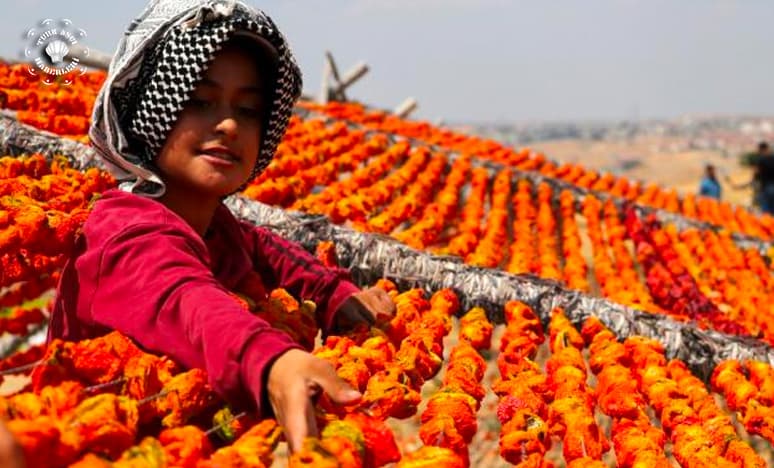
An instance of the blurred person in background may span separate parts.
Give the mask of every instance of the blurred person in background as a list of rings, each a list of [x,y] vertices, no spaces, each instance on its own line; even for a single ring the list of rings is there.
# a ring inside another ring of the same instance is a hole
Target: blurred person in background
[[[705,172],[703,177],[701,180],[699,188],[699,195],[712,198],[719,199],[721,198],[722,189],[716,175],[716,171],[714,165],[708,163],[705,167]]]
[[[731,184],[732,188],[737,189],[744,189],[750,187],[753,189],[753,205],[758,207],[764,212],[770,214],[774,214],[774,156],[768,143],[764,141],[758,144],[757,152],[752,154],[745,158],[744,164],[754,167],[753,176],[751,180],[742,184]]]

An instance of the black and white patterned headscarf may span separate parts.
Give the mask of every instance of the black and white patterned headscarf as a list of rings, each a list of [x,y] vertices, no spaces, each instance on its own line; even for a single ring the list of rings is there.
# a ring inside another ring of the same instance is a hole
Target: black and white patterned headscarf
[[[96,100],[89,134],[92,143],[120,181],[122,189],[155,198],[164,194],[164,183],[153,169],[153,160],[163,145],[181,110],[217,53],[227,41],[236,36],[251,38],[264,50],[269,50],[275,61],[271,102],[264,124],[259,157],[253,172],[253,177],[269,164],[286,129],[294,104],[301,92],[301,73],[283,36],[271,19],[262,12],[236,0],[156,0],[130,25],[111,63],[107,79]]]

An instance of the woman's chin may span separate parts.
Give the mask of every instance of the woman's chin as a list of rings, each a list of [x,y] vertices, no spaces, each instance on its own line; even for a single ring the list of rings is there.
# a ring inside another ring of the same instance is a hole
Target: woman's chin
[[[203,192],[205,192],[213,196],[222,197],[227,196],[237,191],[243,184],[230,178],[224,178],[220,179],[216,178],[209,178],[206,180],[196,184],[198,189]]]
[[[245,173],[240,167],[216,166],[210,166],[207,170],[199,172],[197,179],[197,185],[207,189],[208,192],[217,192],[226,195],[231,194],[244,184],[249,175]]]

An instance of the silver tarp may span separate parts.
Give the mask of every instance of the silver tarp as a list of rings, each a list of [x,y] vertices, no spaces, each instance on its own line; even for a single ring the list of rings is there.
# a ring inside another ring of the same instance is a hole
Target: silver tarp
[[[82,170],[94,167],[103,167],[96,155],[95,151],[90,147],[74,140],[63,138],[53,133],[43,131],[19,122],[13,117],[14,113],[7,111],[0,111],[0,151],[5,155],[17,156],[24,154],[39,153],[49,159],[53,158],[58,155],[65,155],[71,161],[74,167]]]

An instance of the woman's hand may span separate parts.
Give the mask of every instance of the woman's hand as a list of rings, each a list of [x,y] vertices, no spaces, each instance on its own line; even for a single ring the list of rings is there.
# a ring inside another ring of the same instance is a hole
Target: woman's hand
[[[268,393],[270,402],[278,422],[283,427],[291,452],[301,450],[305,437],[318,436],[313,399],[323,390],[333,402],[340,404],[350,404],[358,401],[362,395],[336,374],[334,369],[329,363],[306,352],[296,349],[291,349],[276,359],[269,372],[268,381]]]
[[[354,294],[343,303],[336,312],[333,327],[335,331],[343,331],[348,330],[361,323],[373,324],[380,315],[390,317],[394,315],[395,311],[395,307],[394,303],[388,294],[382,289],[376,287],[372,287]]]
[[[11,468],[24,468],[25,466],[24,455],[22,449],[14,438],[12,433],[8,430],[4,424],[0,420],[0,466]]]

